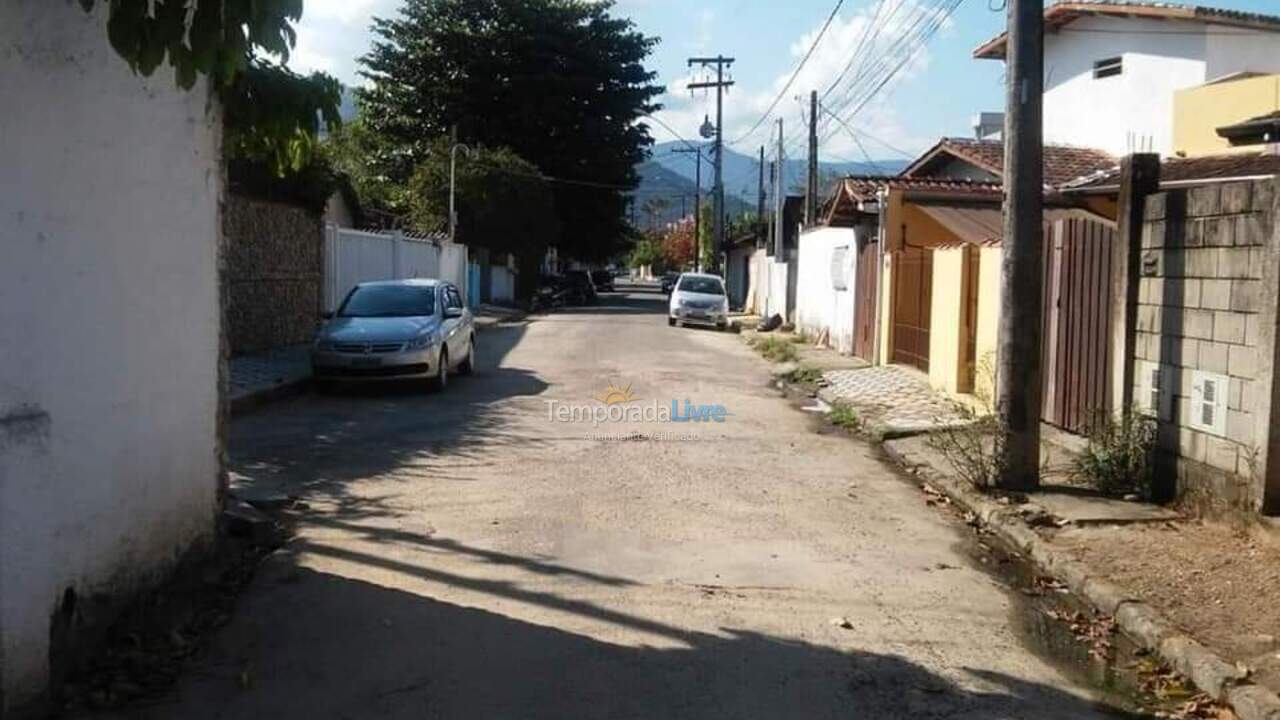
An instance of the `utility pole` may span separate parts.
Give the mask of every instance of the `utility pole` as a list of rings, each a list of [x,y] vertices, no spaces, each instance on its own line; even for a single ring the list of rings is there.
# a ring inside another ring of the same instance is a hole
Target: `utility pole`
[[[785,226],[784,221],[785,197],[785,154],[784,123],[782,118],[778,118],[778,137],[774,195],[774,255],[777,261],[786,261],[783,256],[785,251],[784,242]]]
[[[715,244],[714,258],[725,246],[723,214],[724,216],[724,195],[722,171],[723,163],[723,93],[735,83],[724,79],[724,69],[735,62],[735,59],[718,55],[714,57],[696,57],[688,59],[688,66],[698,65],[704,67],[714,65],[716,69],[716,80],[689,84],[688,89],[716,89],[716,119],[714,131],[713,235]]]
[[[1042,99],[1043,85],[1043,0],[1007,0],[1006,100],[1004,178],[1005,204],[1003,231],[1002,286],[998,332],[997,403],[1001,434],[998,487],[1008,490],[1030,490],[1039,487],[1041,388],[1042,255],[1043,233]]]
[[[806,228],[816,223],[817,207],[820,201],[818,197],[818,137],[817,132],[818,110],[818,101],[816,91],[811,91],[810,97],[809,126],[809,145],[808,166],[806,188],[805,221]]]
[[[759,176],[758,183],[756,231],[758,236],[763,232],[764,226],[764,210],[766,196],[765,189],[765,147],[762,145],[759,150]]]
[[[702,156],[700,147],[691,146],[687,148],[676,148],[673,152],[685,154],[693,153],[695,157],[695,177],[694,234],[694,270],[701,273],[700,236],[701,222],[700,217],[701,171]]]

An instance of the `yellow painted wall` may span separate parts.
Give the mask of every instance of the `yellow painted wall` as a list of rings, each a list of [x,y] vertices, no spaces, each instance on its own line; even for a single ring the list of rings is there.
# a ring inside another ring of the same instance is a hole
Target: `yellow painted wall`
[[[877,330],[879,336],[878,359],[878,365],[890,365],[892,355],[891,352],[893,336],[892,327],[892,304],[893,270],[892,253],[885,253],[882,260],[882,274],[878,289],[880,297],[879,310],[879,318]]]
[[[1227,141],[1216,134],[1216,129],[1275,111],[1280,109],[1280,75],[1266,75],[1245,79],[1203,85],[1176,91],[1174,99],[1173,147],[1175,153],[1192,156],[1230,152],[1257,152],[1257,146],[1231,147]]]
[[[929,343],[929,375],[931,385],[936,389],[952,394],[961,392],[961,386],[965,296],[964,279],[969,253],[966,245],[933,249],[931,309]]]
[[[1001,286],[1002,249],[998,246],[983,246],[980,251],[979,265],[975,360],[974,395],[985,405],[987,410],[993,410],[995,370]]]

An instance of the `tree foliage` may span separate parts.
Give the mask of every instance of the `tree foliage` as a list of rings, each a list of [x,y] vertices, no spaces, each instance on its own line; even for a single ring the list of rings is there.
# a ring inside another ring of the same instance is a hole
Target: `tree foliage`
[[[682,269],[693,264],[695,256],[695,225],[692,217],[686,217],[674,223],[662,234],[661,247],[661,254],[667,267],[675,269]]]
[[[413,158],[406,148],[391,141],[383,135],[371,129],[362,117],[357,117],[330,134],[322,144],[322,154],[335,170],[348,176],[363,206],[394,216],[406,216],[411,209],[409,180],[413,175],[415,167]]]
[[[135,72],[150,77],[167,59],[179,88],[192,89],[200,76],[208,76],[226,111],[226,147],[233,157],[260,159],[278,171],[303,168],[310,160],[321,123],[333,128],[339,124],[340,83],[326,74],[297,75],[283,66],[297,38],[293,25],[301,18],[304,0],[78,0],[87,13],[102,5],[108,6],[107,33],[110,44]]]
[[[528,254],[540,259],[549,241],[554,240],[558,230],[549,183],[539,179],[538,169],[506,148],[478,148],[467,152],[457,152],[455,189],[458,218],[458,242],[500,253]],[[440,137],[429,146],[425,159],[419,163],[409,184],[408,200],[412,225],[421,232],[444,231],[448,228],[450,166],[450,140]]]
[[[625,235],[623,189],[633,188],[638,180],[633,167],[643,159],[651,138],[639,118],[658,109],[653,100],[662,92],[643,63],[657,41],[636,31],[631,21],[610,16],[612,3],[576,0],[407,0],[397,17],[374,19],[374,48],[361,62],[371,86],[359,94],[360,109],[371,129],[401,145],[415,159],[425,155],[430,139],[444,136],[456,127],[461,141],[491,147],[507,147],[557,181],[552,188],[562,231],[556,243],[565,254],[589,260],[609,257]]]

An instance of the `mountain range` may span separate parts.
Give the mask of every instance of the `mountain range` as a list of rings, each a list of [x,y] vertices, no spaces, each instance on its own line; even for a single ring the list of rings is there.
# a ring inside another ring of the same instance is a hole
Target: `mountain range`
[[[636,166],[641,181],[636,191],[636,222],[642,227],[669,222],[691,212],[695,186],[695,156],[691,153],[676,153],[677,149],[687,147],[681,140],[655,144],[648,159]],[[723,171],[727,213],[731,216],[755,210],[760,165],[759,159],[725,148]],[[819,162],[819,174],[825,194],[838,178],[850,175],[876,175],[895,174],[907,165],[903,160],[876,160],[868,163],[850,162]],[[803,157],[784,162],[785,186],[789,194],[802,194],[807,162]],[[713,170],[709,157],[709,147],[704,146],[702,172],[702,192],[704,204],[710,202]]]

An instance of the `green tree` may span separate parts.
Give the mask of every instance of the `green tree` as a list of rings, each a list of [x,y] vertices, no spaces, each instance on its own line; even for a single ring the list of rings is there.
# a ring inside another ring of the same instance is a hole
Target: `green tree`
[[[405,148],[390,141],[384,136],[372,130],[360,116],[330,134],[322,144],[322,154],[335,170],[349,178],[363,206],[397,216],[407,215],[410,210],[410,191],[407,180],[414,173],[414,161]]]
[[[425,156],[429,139],[441,137],[456,127],[459,139],[470,144],[509,148],[554,179],[555,206],[562,230],[555,244],[566,254],[586,260],[606,259],[622,247],[626,234],[623,190],[633,188],[639,181],[634,169],[652,142],[646,125],[636,120],[658,108],[653,101],[662,92],[643,63],[657,41],[636,31],[631,21],[611,16],[612,2],[574,0],[407,0],[397,17],[374,19],[374,48],[362,60],[362,73],[372,84],[357,97],[369,127],[406,148],[413,160]]]
[[[283,67],[296,41],[294,25],[301,18],[304,0],[78,0],[87,13],[104,4],[108,7],[106,32],[112,48],[139,74],[150,77],[167,59],[179,88],[191,89],[200,75],[207,76],[224,105],[227,156],[253,159],[269,164],[277,174],[303,168],[311,161],[317,134],[322,123],[332,128],[339,124],[340,83],[322,72],[303,77]]]
[[[519,260],[521,287],[516,289],[522,295],[532,290],[531,285],[547,246],[559,235],[558,219],[555,212],[552,189],[533,165],[506,148],[477,148],[468,153],[458,153],[455,178],[458,220],[457,241],[472,247],[482,247],[499,254],[513,253]],[[414,228],[424,232],[445,231],[448,226],[450,165],[450,140],[440,137],[427,147],[426,155],[418,165],[408,185],[409,218]]]

